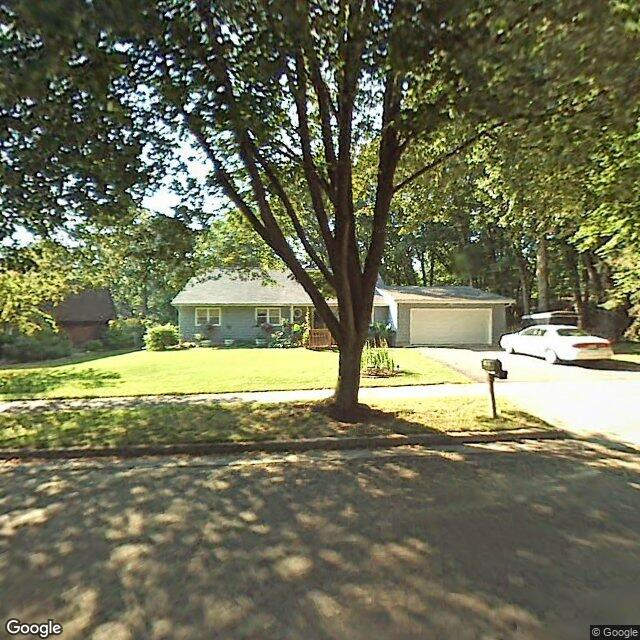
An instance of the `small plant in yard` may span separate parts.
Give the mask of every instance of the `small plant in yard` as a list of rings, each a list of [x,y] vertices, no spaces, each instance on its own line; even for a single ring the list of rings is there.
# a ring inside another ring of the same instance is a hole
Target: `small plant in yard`
[[[177,345],[179,342],[179,334],[178,329],[175,325],[169,324],[159,325],[149,328],[144,337],[145,345],[148,351],[162,351],[169,347]]]
[[[376,346],[367,341],[363,350],[362,357],[362,367],[366,375],[379,376],[390,376],[396,373],[395,363],[389,350],[386,340],[381,339],[376,343],[380,346]]]

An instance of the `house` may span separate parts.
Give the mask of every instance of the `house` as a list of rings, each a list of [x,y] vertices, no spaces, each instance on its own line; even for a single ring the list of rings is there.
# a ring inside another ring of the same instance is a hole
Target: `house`
[[[233,272],[216,271],[205,279],[194,279],[171,301],[178,311],[180,333],[183,339],[192,339],[196,333],[216,342],[229,339],[250,341],[261,336],[260,325],[266,322],[278,328],[284,319],[303,322],[309,313],[315,328],[323,326],[322,320],[315,314],[311,300],[302,287],[288,274],[281,272],[270,272],[268,282],[261,279],[249,279]],[[433,287],[387,286],[379,280],[375,293],[372,321],[388,323],[396,333],[396,346],[463,344],[495,344],[506,329],[506,309],[514,300],[470,287],[458,286]],[[330,299],[329,304],[337,310],[337,302]]]
[[[86,290],[68,297],[60,304],[52,309],[51,313],[60,329],[66,333],[74,345],[80,345],[92,340],[100,338],[106,330],[109,321],[116,318],[116,312],[110,292],[106,289],[96,289],[92,290]]]

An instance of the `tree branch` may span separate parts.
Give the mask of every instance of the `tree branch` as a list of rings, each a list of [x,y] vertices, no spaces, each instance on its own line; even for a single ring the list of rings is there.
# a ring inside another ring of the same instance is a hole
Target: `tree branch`
[[[293,224],[295,230],[301,242],[311,259],[324,276],[328,283],[334,286],[334,280],[333,275],[325,263],[316,251],[310,242],[290,199],[286,193],[279,178],[273,168],[259,152],[259,151],[252,140],[255,153],[259,163],[263,169],[276,194],[282,203]]]
[[[502,121],[492,125],[486,129],[476,133],[457,145],[446,153],[440,156],[413,173],[392,188],[394,194],[427,172],[433,169],[452,157],[469,147],[483,137],[487,136],[493,131],[509,124]]]

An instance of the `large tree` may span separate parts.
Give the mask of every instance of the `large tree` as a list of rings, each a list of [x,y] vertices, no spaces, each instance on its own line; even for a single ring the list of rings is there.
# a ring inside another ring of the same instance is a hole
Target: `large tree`
[[[175,321],[175,311],[170,304],[171,300],[185,285],[196,269],[194,255],[197,232],[192,229],[181,219],[135,208],[119,217],[117,224],[105,225],[85,225],[75,230],[74,239],[78,242],[75,251],[83,262],[87,274],[92,276],[95,283],[109,288],[119,313],[126,315],[136,315],[162,322]]]
[[[106,3],[83,0],[37,0],[0,5],[2,120],[3,186],[1,192],[5,230],[18,223],[44,230],[70,216],[101,215],[107,204],[125,206],[169,172],[184,174],[185,166],[173,153],[180,140],[196,148],[211,170],[205,181],[182,179],[180,186],[186,197],[203,188],[229,199],[261,239],[284,262],[308,294],[340,347],[339,372],[333,408],[347,419],[357,406],[361,355],[371,313],[374,288],[383,254],[392,198],[426,172],[490,133],[505,135],[532,120],[559,117],[593,101],[615,99],[618,62],[625,57],[624,17],[616,14],[617,3],[559,0],[338,0],[116,0]],[[365,193],[355,197],[353,168],[358,156],[375,141],[374,175]],[[319,271],[338,298],[338,315],[333,313],[307,268]],[[410,147],[419,145],[423,165],[404,167],[401,160]],[[605,73],[595,62],[605,54],[610,62]],[[302,181],[305,197],[297,197]]]

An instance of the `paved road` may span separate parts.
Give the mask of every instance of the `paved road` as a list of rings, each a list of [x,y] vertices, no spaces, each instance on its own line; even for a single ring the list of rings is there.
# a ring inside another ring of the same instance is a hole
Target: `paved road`
[[[500,351],[486,351],[457,348],[424,348],[423,353],[460,371],[472,379],[479,381],[485,379],[480,363],[482,358],[500,358],[509,375],[508,381],[497,381],[497,395],[510,399],[523,409],[556,426],[568,429],[580,435],[600,435],[629,443],[640,444],[640,363],[616,361],[578,365],[550,365],[542,360],[522,355],[510,355]]]
[[[411,448],[384,452],[327,453],[301,456],[121,462],[0,465],[0,622],[14,616],[26,622],[53,619],[64,625],[63,640],[319,639],[360,640],[475,639],[530,640],[587,638],[589,622],[637,623],[640,592],[640,460],[637,453],[570,441],[527,444],[464,447],[432,451]]]
[[[487,350],[479,349],[430,347],[420,349],[426,356],[442,362],[454,368],[476,381],[485,381],[485,375],[481,367],[481,359],[486,358],[499,358],[504,366],[509,372],[509,382],[576,382],[595,383],[617,381],[636,382],[640,386],[640,363],[631,361],[615,360],[559,365],[550,365],[542,359],[529,356],[509,354],[501,350]]]

